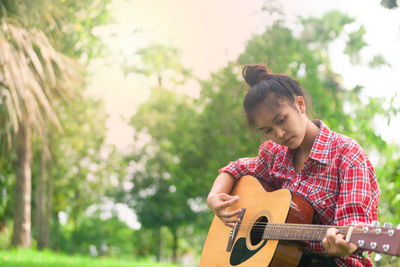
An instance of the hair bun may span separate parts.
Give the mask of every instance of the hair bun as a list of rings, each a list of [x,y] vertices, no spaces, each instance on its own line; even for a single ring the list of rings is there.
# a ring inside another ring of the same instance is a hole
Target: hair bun
[[[268,71],[267,66],[263,64],[255,64],[253,65],[245,65],[242,71],[242,74],[247,84],[251,87],[252,87],[259,83],[260,81],[265,80],[271,77],[271,75]]]

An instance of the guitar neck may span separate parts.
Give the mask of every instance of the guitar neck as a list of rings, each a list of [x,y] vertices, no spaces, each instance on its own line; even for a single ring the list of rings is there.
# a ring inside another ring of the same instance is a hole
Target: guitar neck
[[[263,236],[263,240],[287,240],[310,241],[322,241],[326,234],[328,228],[333,226],[325,225],[294,224],[286,223],[285,224],[279,223],[268,223],[265,228]],[[348,231],[349,227],[341,227],[335,226],[335,228],[339,229],[342,234],[346,236]]]
[[[364,249],[378,252],[396,256],[400,255],[400,229],[395,229],[388,227],[382,227],[366,226],[362,227],[344,226],[317,225],[309,224],[274,223],[273,223],[268,223],[262,226],[265,228],[261,239],[268,240],[286,240],[309,241],[322,241],[326,234],[328,228],[333,227],[339,230],[339,231],[344,237],[347,242],[352,242],[358,247]],[[261,224],[257,226],[261,228]]]

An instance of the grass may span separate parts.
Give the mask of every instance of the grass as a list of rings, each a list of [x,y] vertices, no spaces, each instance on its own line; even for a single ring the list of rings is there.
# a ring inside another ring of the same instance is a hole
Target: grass
[[[78,255],[70,255],[60,254],[48,251],[18,250],[4,250],[0,252],[0,266],[15,267],[87,267],[91,266],[102,267],[155,267],[180,267],[182,265],[162,263],[157,263],[150,260],[144,260],[108,258],[92,258],[88,256]]]

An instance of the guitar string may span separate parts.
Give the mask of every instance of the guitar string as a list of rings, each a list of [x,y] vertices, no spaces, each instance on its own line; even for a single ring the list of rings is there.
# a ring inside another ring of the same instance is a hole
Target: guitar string
[[[265,225],[257,224],[251,229],[258,229],[263,230],[267,228],[267,229],[288,230],[326,230],[329,228],[333,228],[337,229],[342,232],[347,232],[349,229],[349,227],[329,226],[328,225],[324,227],[315,227],[293,226],[273,225]],[[368,232],[375,233],[375,229],[369,230],[364,230],[361,228],[353,228],[353,232],[366,233],[364,232],[370,233]],[[382,230],[381,234],[386,234],[387,232]],[[247,225],[245,224],[240,224],[243,225]],[[252,224],[247,224],[250,225]]]
[[[280,223],[260,222],[255,222],[247,220],[243,220],[239,222],[242,225],[251,224],[259,226],[267,226],[267,225],[271,227],[275,226],[285,228],[295,227],[308,229],[309,228],[337,228],[348,229],[350,226],[327,225],[323,225],[305,224],[285,223]],[[361,226],[353,226],[355,231],[356,230],[363,230]],[[385,229],[390,230],[388,229],[398,230],[399,229],[381,227],[379,228],[383,230]],[[380,227],[375,227],[369,226],[367,227],[372,228],[369,230],[373,230]]]
[[[258,228],[253,227],[252,230],[253,234],[251,235],[255,238],[264,237],[264,232],[267,228],[268,231],[265,235],[270,238],[281,234],[280,239],[288,239],[292,238],[296,239],[300,237],[298,230],[302,230],[315,230],[315,229],[322,230],[326,229],[333,226],[325,225],[317,225],[317,227],[313,227],[306,225],[307,226],[302,225],[300,228],[299,226],[293,227],[287,227],[289,226],[281,227],[285,224],[273,224],[273,226],[269,226]],[[375,230],[370,230],[366,231],[359,228],[354,228],[353,233],[376,234]],[[318,239],[316,240],[321,240],[325,233],[326,232],[314,232],[310,235],[313,237]],[[345,226],[339,226],[338,228],[343,230],[338,232],[342,234],[347,234],[349,229]],[[294,236],[290,237],[286,236],[283,237],[281,231],[283,230],[287,230]],[[297,230],[297,232],[293,234],[293,230]],[[303,232],[303,236],[308,233]],[[382,232],[383,235],[388,234],[383,232]],[[264,224],[269,224],[267,223],[261,223]]]
[[[269,229],[267,230],[326,230],[329,228],[334,228],[338,229],[341,233],[347,233],[350,227],[346,226],[324,225],[299,225],[293,224],[271,223],[265,223],[258,222],[260,223],[254,223],[255,226],[251,228],[253,229],[263,231],[267,228]],[[370,229],[367,231],[359,227],[355,227],[354,229],[353,227],[353,233],[372,233],[376,234],[375,230],[374,229]],[[249,225],[252,223],[243,222],[245,223],[241,223],[241,225]],[[385,231],[383,231],[379,234],[389,234]],[[387,228],[385,229],[389,229],[391,228]]]

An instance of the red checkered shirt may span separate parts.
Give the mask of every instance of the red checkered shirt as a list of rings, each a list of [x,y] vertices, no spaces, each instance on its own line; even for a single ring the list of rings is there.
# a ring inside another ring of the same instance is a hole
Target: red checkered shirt
[[[230,162],[227,166],[218,171],[227,172],[237,179],[245,175],[252,175],[276,189],[286,188],[308,200],[312,205],[322,224],[331,225],[353,225],[358,222],[368,223],[377,220],[377,211],[380,194],[376,177],[373,167],[368,159],[366,154],[357,142],[350,138],[332,131],[320,120],[313,121],[319,128],[318,134],[315,140],[310,154],[302,170],[297,173],[293,163],[294,151],[284,146],[277,144],[270,140],[263,143],[260,147],[258,156],[254,158],[242,158],[234,162]],[[365,258],[358,252],[347,257],[338,257],[334,259],[339,266],[373,266],[369,258]],[[320,254],[327,255],[320,241],[316,242],[310,242],[306,249]]]

